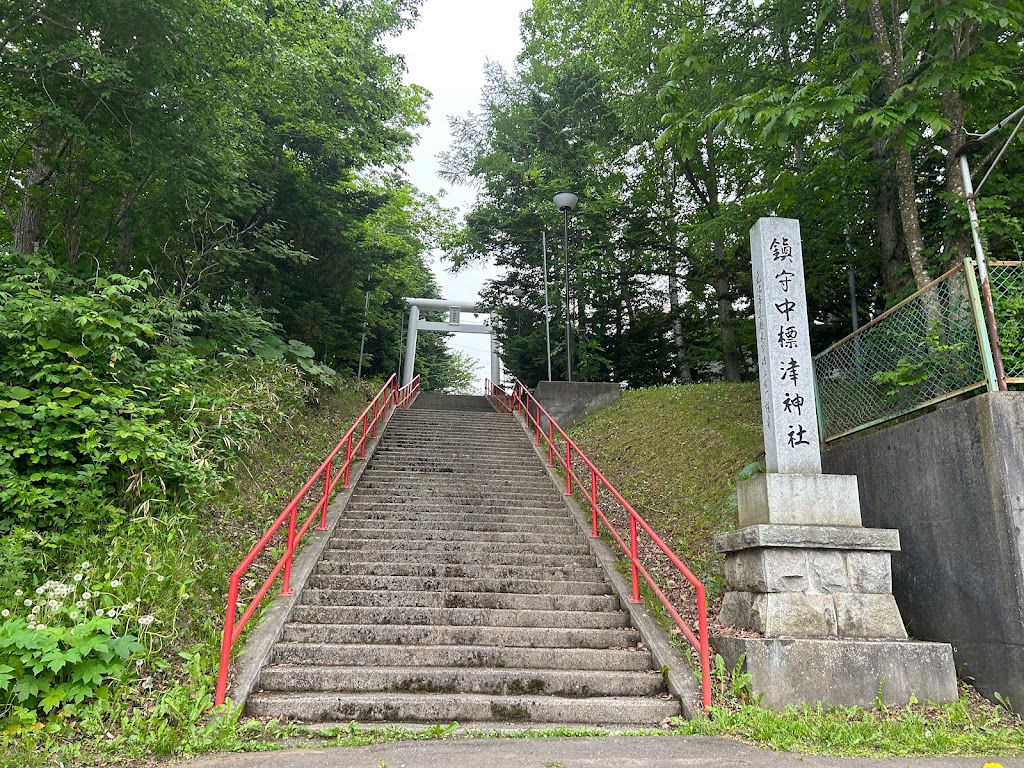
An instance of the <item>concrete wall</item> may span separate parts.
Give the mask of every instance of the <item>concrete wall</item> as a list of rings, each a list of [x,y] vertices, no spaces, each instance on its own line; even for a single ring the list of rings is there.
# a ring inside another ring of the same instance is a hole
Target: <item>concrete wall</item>
[[[567,430],[577,421],[617,400],[622,392],[619,383],[597,382],[556,382],[540,381],[534,394],[537,399],[560,426]]]
[[[1024,456],[1024,392],[986,394],[887,429],[841,442],[823,452],[823,471],[859,476],[864,526],[900,529],[902,552],[893,554],[893,590],[910,634],[919,638],[951,642],[961,677],[972,678],[979,690],[990,698],[995,691],[1009,698],[1017,711],[1024,710]]]

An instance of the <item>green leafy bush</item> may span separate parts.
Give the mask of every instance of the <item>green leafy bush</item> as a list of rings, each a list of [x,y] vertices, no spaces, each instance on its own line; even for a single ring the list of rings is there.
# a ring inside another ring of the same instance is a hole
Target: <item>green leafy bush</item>
[[[128,660],[145,648],[127,629],[133,624],[143,631],[154,621],[151,615],[138,616],[138,604],[104,607],[103,595],[92,591],[87,562],[69,582],[48,581],[22,600],[23,615],[14,615],[6,607],[0,613],[0,723],[17,726],[35,722],[39,717],[60,709],[72,712],[77,705],[108,696],[111,686],[123,678]],[[14,596],[23,597],[20,590]]]
[[[185,334],[190,327],[177,316],[171,301],[151,293],[152,281],[145,273],[137,278],[112,275],[81,281],[53,268],[40,258],[0,251],[0,534],[20,524],[35,530],[58,531],[83,523],[114,526],[135,513],[152,514],[171,505],[175,497],[192,497],[195,502],[224,479],[224,462],[260,433],[275,416],[300,405],[311,392],[298,367],[234,353],[226,358],[200,358],[190,347]],[[292,401],[281,403],[282,392]]]

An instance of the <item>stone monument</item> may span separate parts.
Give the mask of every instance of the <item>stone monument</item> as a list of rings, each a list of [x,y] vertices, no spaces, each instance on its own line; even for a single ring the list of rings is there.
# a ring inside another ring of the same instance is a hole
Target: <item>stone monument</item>
[[[743,657],[755,691],[765,707],[780,708],[787,704],[870,705],[880,694],[887,704],[906,704],[912,695],[921,701],[949,702],[958,696],[951,646],[947,644],[910,642],[892,593],[890,559],[900,548],[898,531],[862,528],[857,476],[822,475],[799,222],[793,219],[761,218],[750,232],[759,366],[767,471],[738,485],[739,529],[716,536],[715,547],[726,554],[725,573],[727,585],[719,622],[760,636],[714,636],[713,645],[731,668]]]

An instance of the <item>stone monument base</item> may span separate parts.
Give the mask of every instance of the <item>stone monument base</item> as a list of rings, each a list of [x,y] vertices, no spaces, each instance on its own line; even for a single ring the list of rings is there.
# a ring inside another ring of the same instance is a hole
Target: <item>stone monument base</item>
[[[781,710],[787,705],[861,706],[870,707],[880,695],[885,704],[896,706],[906,705],[913,695],[920,702],[945,703],[959,698],[951,645],[927,642],[780,638],[753,638],[720,635],[711,638],[712,645],[731,670],[743,655],[745,670],[751,675],[754,696],[765,709]]]

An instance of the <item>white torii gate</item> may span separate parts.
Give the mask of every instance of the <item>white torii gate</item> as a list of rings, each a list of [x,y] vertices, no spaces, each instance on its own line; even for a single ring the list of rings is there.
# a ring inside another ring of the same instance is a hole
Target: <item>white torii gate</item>
[[[409,298],[410,312],[407,343],[402,381],[403,387],[413,381],[418,331],[422,330],[452,333],[464,333],[487,334],[491,336],[491,381],[500,385],[501,377],[501,364],[492,327],[486,324],[465,324],[460,322],[460,313],[487,314],[489,310],[483,310],[474,303],[420,298]],[[426,310],[448,312],[448,322],[436,322],[420,320],[420,308]]]

